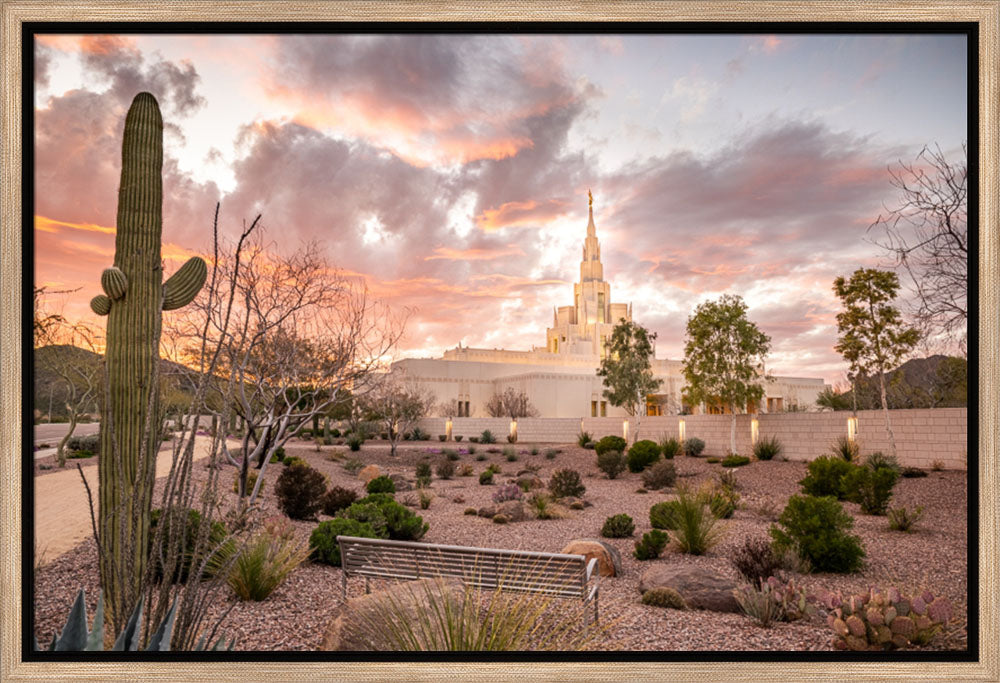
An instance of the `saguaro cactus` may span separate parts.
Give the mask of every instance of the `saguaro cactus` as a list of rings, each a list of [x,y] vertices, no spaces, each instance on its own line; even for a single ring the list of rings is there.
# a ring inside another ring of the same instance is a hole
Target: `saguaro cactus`
[[[99,470],[99,517],[101,585],[107,600],[109,615],[116,629],[122,628],[132,605],[136,603],[145,569],[156,455],[161,441],[157,375],[162,310],[177,308],[191,302],[205,281],[207,266],[201,258],[192,258],[166,282],[162,283],[161,250],[162,212],[162,145],[163,123],[157,100],[145,91],[135,97],[126,117],[122,150],[122,166],[118,200],[114,265],[100,275],[104,293],[91,300],[91,308],[100,315],[108,315],[105,358],[107,377],[102,398]]]

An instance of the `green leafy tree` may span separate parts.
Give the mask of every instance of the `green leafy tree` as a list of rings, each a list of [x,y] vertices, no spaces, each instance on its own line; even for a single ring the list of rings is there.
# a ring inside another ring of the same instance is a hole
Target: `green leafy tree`
[[[688,320],[683,372],[687,384],[682,392],[690,404],[702,403],[728,406],[732,417],[730,450],[735,452],[735,418],[737,411],[745,411],[747,403],[760,401],[764,394],[762,382],[772,379],[763,372],[763,364],[770,347],[770,337],[763,333],[746,316],[747,306],[740,296],[726,294],[718,300],[701,303]]]
[[[841,335],[835,348],[850,364],[852,373],[877,377],[887,433],[889,438],[892,455],[897,456],[889,414],[886,387],[886,372],[896,366],[906,354],[914,348],[920,339],[919,331],[904,324],[898,310],[891,305],[900,286],[898,277],[894,272],[863,268],[855,271],[849,280],[838,276],[834,282],[834,291],[844,306],[844,310],[837,314],[838,330]]]
[[[602,394],[613,406],[623,407],[630,416],[636,417],[636,427],[633,438],[638,438],[642,414],[645,408],[647,395],[659,389],[662,381],[654,377],[651,366],[651,359],[653,355],[653,342],[656,338],[656,334],[650,332],[639,324],[621,319],[612,332],[606,357],[602,360],[597,375],[604,378],[605,389]]]

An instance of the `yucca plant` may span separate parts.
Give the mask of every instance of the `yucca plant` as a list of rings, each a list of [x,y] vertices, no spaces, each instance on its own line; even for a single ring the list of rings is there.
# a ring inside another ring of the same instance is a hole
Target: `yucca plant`
[[[904,506],[897,508],[888,508],[888,516],[890,529],[905,532],[909,532],[924,515],[924,506],[917,506],[912,512]]]
[[[780,455],[783,449],[777,437],[773,436],[769,437],[761,437],[753,447],[753,454],[756,459],[762,461],[769,461]]]
[[[287,520],[275,523],[250,541],[244,551],[238,556],[227,577],[229,585],[240,599],[246,601],[263,601],[283,582],[288,575],[308,558],[310,552],[308,544],[296,542],[292,528]]]
[[[85,592],[81,587],[78,593],[65,625],[58,636],[54,635],[47,651],[104,651],[104,617],[103,592],[99,593],[92,629],[88,630],[86,609]],[[142,602],[141,599],[132,612],[123,630],[117,637],[110,651],[138,651],[140,647],[140,638],[142,615]],[[169,651],[177,605],[176,599],[164,618],[150,638],[144,651]],[[224,637],[220,636],[208,650],[232,650],[236,639],[231,640],[228,646],[223,647]],[[207,634],[202,634],[193,649],[198,652],[206,650]],[[36,651],[41,650],[36,638],[33,645]]]
[[[722,527],[717,526],[718,518],[712,513],[703,497],[691,494],[686,487],[678,487],[678,494],[674,521],[676,525],[673,536],[676,548],[681,552],[696,555],[703,555],[720,540],[722,533]]]
[[[850,440],[845,436],[840,436],[831,448],[831,453],[836,456],[848,462],[854,462],[860,458],[860,447],[858,443]]]

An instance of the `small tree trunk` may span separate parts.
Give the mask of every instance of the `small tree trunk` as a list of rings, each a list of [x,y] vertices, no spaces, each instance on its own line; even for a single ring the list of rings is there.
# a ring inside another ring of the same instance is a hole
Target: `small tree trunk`
[[[325,443],[330,437],[330,416],[324,417],[323,430],[323,437]]]
[[[319,430],[319,415],[313,415],[312,420],[312,431],[314,439]]]
[[[59,467],[64,467],[66,458],[65,447],[74,432],[77,421],[76,413],[71,407],[69,410],[69,430],[60,441],[57,447],[57,458]]]
[[[730,453],[736,453],[735,445],[736,431],[736,417],[735,406],[731,405],[731,440]]]
[[[885,424],[890,443],[891,455],[895,458],[897,453],[890,421],[890,416],[887,404],[887,398],[885,385],[884,372],[879,372],[880,381],[881,399],[885,420]]]

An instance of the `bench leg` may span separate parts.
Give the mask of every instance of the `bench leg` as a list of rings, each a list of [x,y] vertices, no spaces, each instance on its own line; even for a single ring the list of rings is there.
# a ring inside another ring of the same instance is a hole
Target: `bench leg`
[[[365,580],[365,593],[368,594],[370,593],[369,579],[366,575]]]
[[[346,603],[347,583],[347,575],[346,571],[342,570],[342,602]]]

